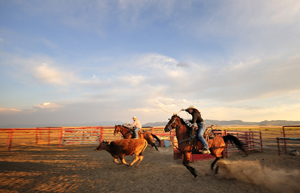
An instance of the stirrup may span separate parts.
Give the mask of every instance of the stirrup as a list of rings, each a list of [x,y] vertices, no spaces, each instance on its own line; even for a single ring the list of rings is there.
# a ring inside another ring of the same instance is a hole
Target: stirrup
[[[205,148],[201,149],[203,150],[199,150],[200,153],[205,154],[211,154],[210,150]]]

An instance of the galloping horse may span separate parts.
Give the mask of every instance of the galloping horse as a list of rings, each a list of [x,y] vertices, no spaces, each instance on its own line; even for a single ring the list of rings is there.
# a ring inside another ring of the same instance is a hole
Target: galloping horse
[[[146,131],[143,132],[145,133],[141,133],[139,130],[138,132],[139,138],[144,139],[149,143],[147,144],[151,144],[152,147],[156,147],[155,148],[158,152],[158,149],[153,141],[153,136],[159,143],[160,146],[161,142],[159,138],[157,136]],[[114,135],[115,135],[119,132],[121,133],[124,139],[128,139],[132,138],[132,135],[130,131],[130,128],[120,125],[115,125]]]
[[[185,123],[184,120],[175,114],[176,115],[173,115],[168,123],[164,128],[165,132],[168,132],[175,128],[176,130],[176,135],[178,142],[179,147],[178,150],[184,155],[183,164],[192,174],[194,177],[198,177],[196,171],[194,167],[189,166],[190,156],[193,150],[193,147],[197,152],[203,147],[199,140],[198,139],[197,144],[198,145],[194,146],[194,143],[190,143],[191,140],[189,132]],[[241,150],[246,154],[246,152],[241,141],[237,138],[236,137],[231,135],[227,135],[222,137],[218,135],[217,135],[212,139],[207,140],[212,155],[216,157],[216,158],[211,165],[211,170],[213,170],[214,166],[219,159],[223,158],[222,153],[225,147],[225,143],[229,141],[234,144]],[[217,165],[215,172],[216,174],[218,171],[218,167]]]

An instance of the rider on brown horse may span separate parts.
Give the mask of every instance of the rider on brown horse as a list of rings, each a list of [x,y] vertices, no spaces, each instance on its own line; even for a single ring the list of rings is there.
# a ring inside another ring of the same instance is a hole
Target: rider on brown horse
[[[192,128],[195,129],[198,127],[198,132],[197,137],[198,135],[199,140],[202,144],[203,145],[203,149],[198,151],[204,154],[209,154],[211,153],[209,149],[209,147],[206,140],[203,136],[206,130],[205,124],[202,118],[200,112],[194,107],[196,106],[191,106],[186,109],[182,109],[182,111],[185,111],[192,115],[192,120],[190,121],[192,124]]]
[[[138,133],[138,132],[142,127],[142,126],[140,122],[137,118],[138,117],[134,116],[133,119],[134,122],[128,125],[132,127],[134,134],[133,138],[137,138],[137,139],[139,138]]]

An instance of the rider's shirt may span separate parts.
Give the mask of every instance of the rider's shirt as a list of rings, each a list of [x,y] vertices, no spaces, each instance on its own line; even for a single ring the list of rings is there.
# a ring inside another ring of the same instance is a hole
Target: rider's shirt
[[[131,125],[141,129],[142,127],[142,126],[139,120],[137,118],[133,123],[129,124]]]
[[[192,117],[191,123],[199,123],[203,122],[203,120],[199,111],[195,109],[193,112],[194,113],[189,113],[189,111],[186,111],[193,116]]]

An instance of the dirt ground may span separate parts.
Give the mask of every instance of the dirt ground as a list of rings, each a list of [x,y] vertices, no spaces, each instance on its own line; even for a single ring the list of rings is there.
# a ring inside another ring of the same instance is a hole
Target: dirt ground
[[[219,174],[215,175],[210,171],[210,165],[213,159],[193,162],[191,166],[195,167],[198,173],[198,177],[194,178],[185,167],[181,164],[181,160],[173,160],[173,147],[160,147],[159,152],[148,147],[144,154],[144,158],[139,167],[128,167],[124,165],[117,165],[111,161],[113,160],[110,154],[105,151],[98,152],[94,151],[96,146],[64,146],[60,149],[56,146],[25,146],[15,147],[10,152],[5,148],[0,148],[0,192],[211,192],[300,192],[300,176],[299,172],[300,168],[300,156],[293,156],[284,154],[278,157],[276,146],[265,146],[263,152],[258,151],[252,152],[247,157],[243,157],[243,153],[231,153],[224,163],[220,162],[221,169]],[[128,163],[134,158],[128,155],[125,159]]]

